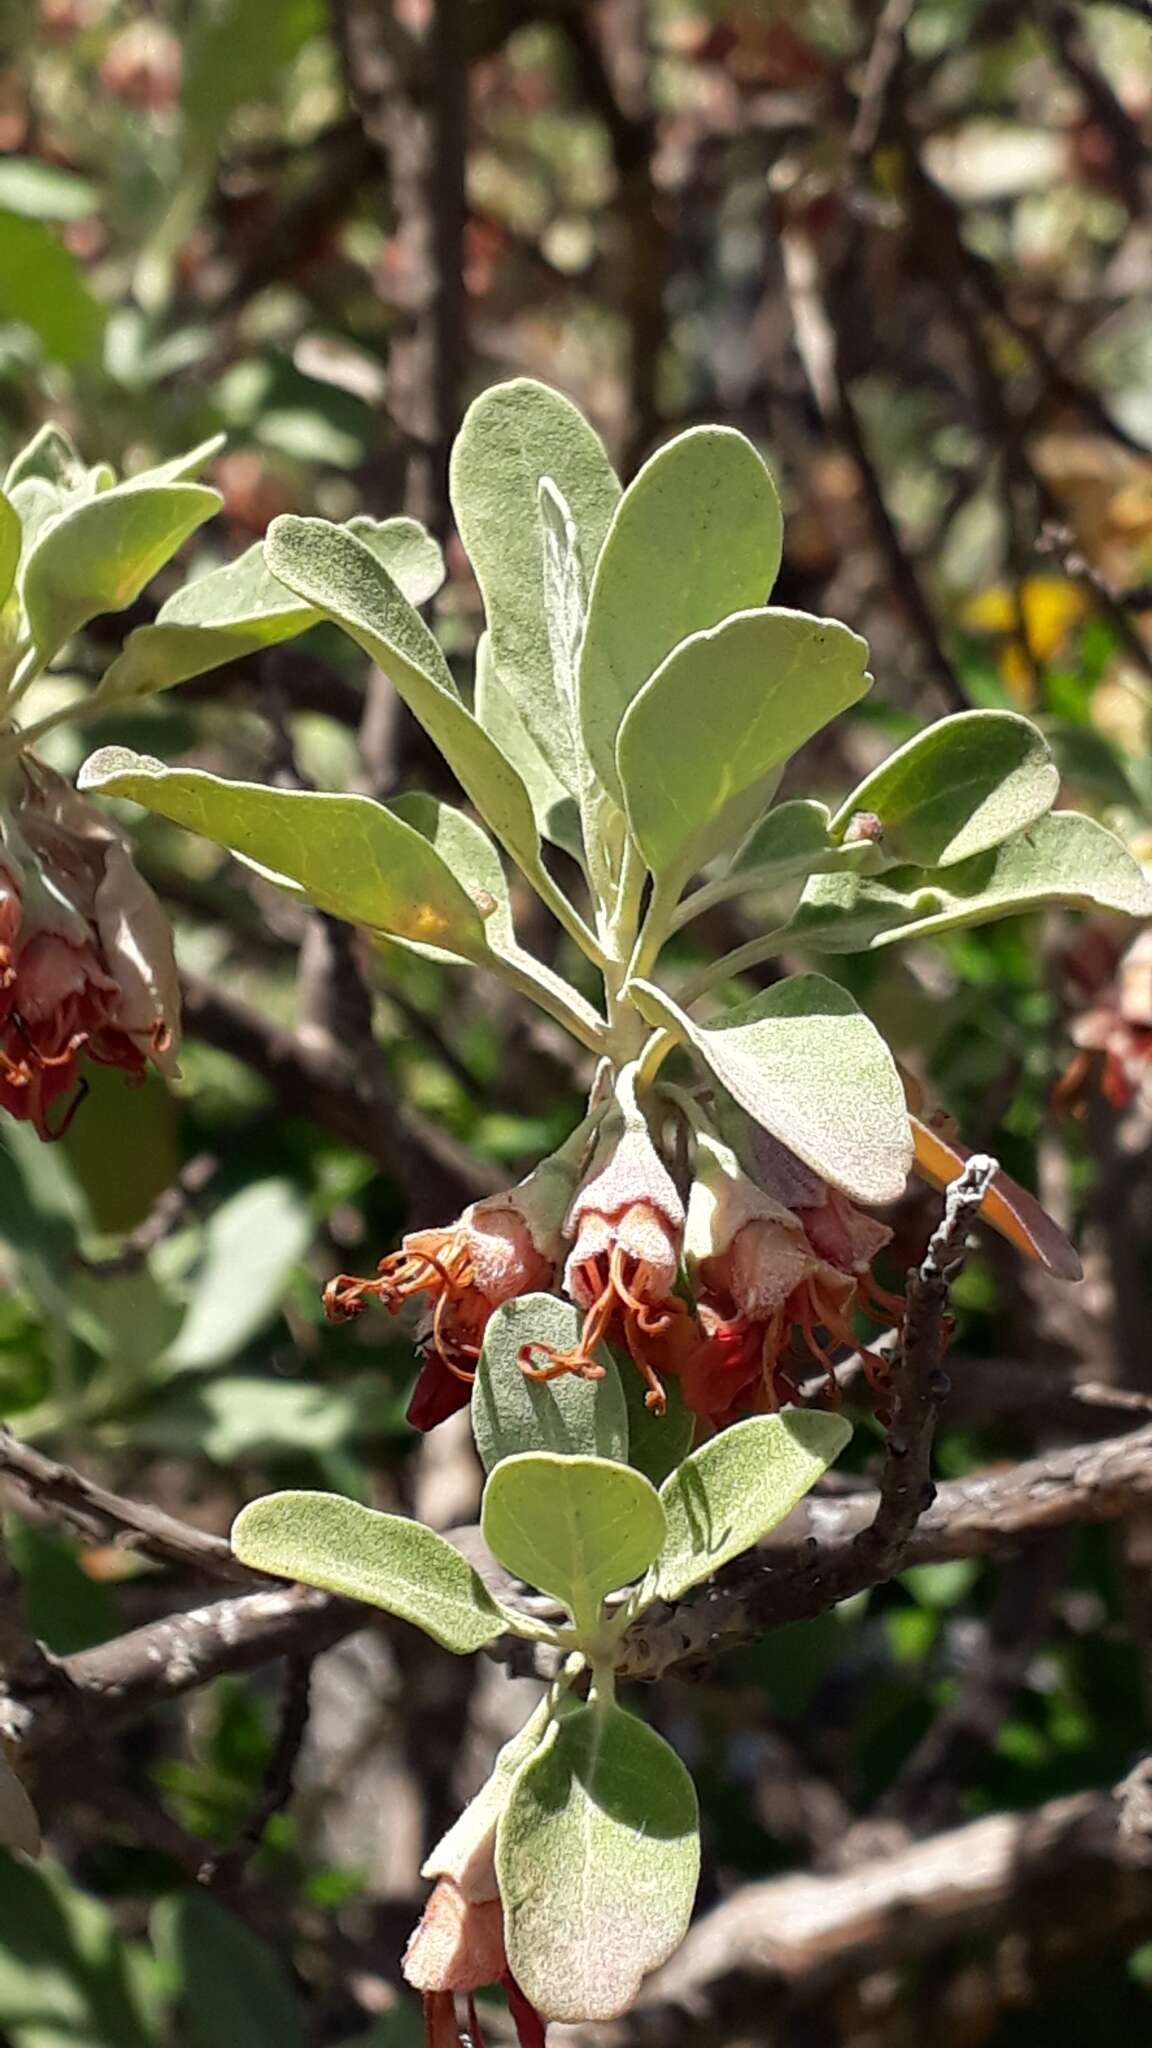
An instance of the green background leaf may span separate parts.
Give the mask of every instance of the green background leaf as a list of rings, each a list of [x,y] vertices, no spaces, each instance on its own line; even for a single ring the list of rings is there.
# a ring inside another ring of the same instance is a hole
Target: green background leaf
[[[151,1914],[150,1931],[157,1953],[167,1963],[179,1985],[183,2036],[192,2048],[219,2048],[227,2041],[247,2048],[303,2048],[307,2038],[301,2005],[285,1970],[272,1949],[239,1919],[200,1887],[161,1901]]]

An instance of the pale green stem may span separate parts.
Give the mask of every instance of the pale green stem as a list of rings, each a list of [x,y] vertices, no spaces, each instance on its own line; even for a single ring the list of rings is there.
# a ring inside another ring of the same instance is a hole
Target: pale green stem
[[[748,942],[702,968],[694,975],[690,976],[676,993],[676,999],[682,1008],[689,1007],[712,989],[776,955],[790,928],[786,924]]]
[[[755,873],[735,874],[729,873],[703,885],[681,900],[671,918],[668,927],[669,936],[681,929],[691,920],[735,896],[771,885],[764,883],[762,873],[759,877]]]
[[[646,978],[653,966],[668,934],[678,898],[682,877],[665,874],[656,879],[643,924],[629,963],[626,977],[628,981]]]
[[[610,964],[606,953],[596,936],[547,871],[542,860],[538,859],[532,867],[524,867],[523,871],[531,885],[565,931],[583,953],[603,973]]]
[[[680,1042],[675,1032],[665,1027],[660,1027],[651,1034],[636,1060],[636,1083],[638,1088],[651,1086],[663,1062]]]
[[[8,713],[13,709],[44,670],[50,657],[33,645],[27,649],[20,660],[6,695],[4,709]]]
[[[534,971],[535,965],[526,954],[523,966],[501,954],[489,953],[476,963],[495,972],[559,1023],[592,1052],[603,1055],[610,1049],[606,1022],[590,1009],[586,1017],[563,994]]]

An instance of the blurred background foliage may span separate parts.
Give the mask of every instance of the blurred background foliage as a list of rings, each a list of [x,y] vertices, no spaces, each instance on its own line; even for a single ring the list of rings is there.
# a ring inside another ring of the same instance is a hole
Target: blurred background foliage
[[[972,704],[1026,707],[1057,748],[1066,794],[1142,847],[1152,829],[1152,217],[1149,212],[1152,15],[1146,5],[1027,0],[538,0],[7,0],[0,36],[0,455],[59,418],[90,460],[139,469],[223,428],[222,515],[129,614],[94,622],[34,708],[95,677],[180,578],[246,547],[279,511],[417,513],[447,541],[450,573],[434,621],[466,687],[480,610],[445,507],[444,456],[465,401],[487,379],[524,372],[558,383],[590,413],[627,474],[668,432],[703,418],[739,425],[772,457],[790,517],[779,600],[836,615],[870,637],[877,691],[801,764],[804,793],[838,794],[925,719]],[[269,1485],[316,1484],[449,1524],[473,1519],[478,1477],[460,1431],[415,1443],[402,1418],[414,1368],[410,1335],[379,1320],[325,1327],[320,1286],[515,1175],[576,1121],[582,1073],[566,1044],[504,994],[306,914],[213,848],[150,819],[137,824],[141,863],[173,912],[188,990],[183,1080],[133,1089],[103,1069],[62,1143],[47,1148],[8,1122],[0,1135],[0,1411],[22,1438],[211,1531]],[[387,1620],[318,1660],[296,1795],[238,1876],[226,1857],[263,1797],[278,1732],[278,1670],[228,1677],[42,1769],[50,1858],[0,1864],[0,2032],[11,2047],[405,2048],[419,2033],[395,1966],[419,1896],[419,1857],[518,1716],[499,1673],[471,1672]],[[935,1566],[721,1661],[699,1681],[653,1687],[648,1706],[699,1774],[705,1822],[705,1905],[757,1876],[850,1867],[864,1839],[911,1840],[963,1819],[1115,1782],[1140,1753],[1152,1691],[1148,1525],[1137,1514],[1106,1529],[1030,1538],[1006,1559]],[[1149,1116],[1140,1089],[1152,1002],[1130,932],[1058,918],[954,935],[925,949],[834,963],[935,1097],[1082,1241],[1088,1278],[1070,1295],[989,1244],[965,1275],[940,1467],[947,1477],[1114,1427],[1151,1407]],[[899,1965],[780,1994],[754,2039],[878,2045],[1136,2042],[1152,2032],[1152,1900],[1105,1921],[1054,1892],[1041,1937],[1013,1920]],[[326,631],[51,740],[64,771],[105,740],[251,777],[388,793],[415,783],[451,794],[429,746],[347,642]],[[69,1538],[24,1499],[8,1520],[34,1632],[60,1655],[86,1649],[201,1595],[194,1576]],[[935,1211],[922,1190],[899,1215],[898,1255],[916,1256]],[[749,913],[725,906],[680,944],[736,945]],[[547,953],[558,941],[525,900],[524,935]],[[932,1730],[961,1727],[932,1769]]]

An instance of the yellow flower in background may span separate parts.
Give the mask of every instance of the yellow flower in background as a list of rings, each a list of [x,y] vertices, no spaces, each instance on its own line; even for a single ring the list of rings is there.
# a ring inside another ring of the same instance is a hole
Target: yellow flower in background
[[[1025,579],[1018,593],[1006,584],[996,584],[969,602],[962,614],[962,623],[969,629],[999,640],[998,664],[1005,685],[1016,701],[1028,704],[1034,699],[1033,672],[1028,649],[1036,662],[1046,664],[1062,651],[1071,633],[1090,608],[1090,596],[1081,586],[1062,576],[1039,576]]]

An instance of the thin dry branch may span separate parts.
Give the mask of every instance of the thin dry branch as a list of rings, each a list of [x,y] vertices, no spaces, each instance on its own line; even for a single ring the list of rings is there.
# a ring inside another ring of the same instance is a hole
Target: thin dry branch
[[[1030,1967],[1038,1973],[1093,1948],[1123,1948],[1152,1924],[1152,1840],[1146,1828],[1129,1824],[1132,1805],[1125,1786],[1052,1801],[1032,1812],[993,1815],[839,1875],[789,1877],[746,1886],[700,1921],[675,1957],[647,1985],[633,2014],[609,2027],[563,2029],[560,2040],[607,2048],[680,2040],[689,2019],[693,2043],[729,2040],[754,2020],[757,2039],[773,2008],[829,1996],[866,1973],[899,1970],[962,1943],[966,1954],[980,1937],[997,1944],[1010,1935],[1023,1945]]]

